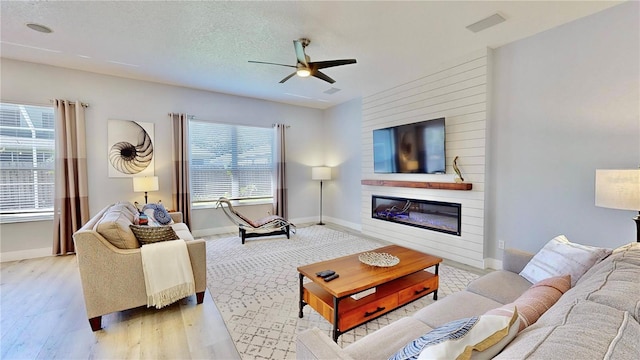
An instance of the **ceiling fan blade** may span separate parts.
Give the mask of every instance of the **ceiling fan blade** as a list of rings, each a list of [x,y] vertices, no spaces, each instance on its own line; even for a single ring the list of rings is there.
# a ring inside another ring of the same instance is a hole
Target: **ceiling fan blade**
[[[344,59],[340,60],[332,60],[326,61],[312,62],[308,65],[315,67],[314,68],[320,69],[338,66],[352,64],[356,63],[356,59]]]
[[[299,40],[293,40],[297,61],[302,64],[306,67],[308,67],[307,58],[304,50],[304,46],[302,42]]]
[[[267,62],[255,61],[247,61],[250,63],[266,64],[273,65],[289,67],[296,68],[296,66],[292,65],[283,64]]]
[[[293,72],[293,73],[282,79],[279,83],[283,83],[285,82],[295,75],[296,75],[296,72]]]
[[[315,71],[313,71],[311,75],[318,78],[323,80],[331,84],[335,83],[335,80],[323,73],[317,70]]]

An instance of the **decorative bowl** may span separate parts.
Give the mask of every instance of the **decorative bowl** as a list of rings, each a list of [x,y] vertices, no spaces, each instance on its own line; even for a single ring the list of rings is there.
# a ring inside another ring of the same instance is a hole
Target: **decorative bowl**
[[[391,267],[396,265],[400,262],[399,258],[393,255],[386,253],[369,252],[365,252],[358,256],[359,261],[367,265],[379,267]]]

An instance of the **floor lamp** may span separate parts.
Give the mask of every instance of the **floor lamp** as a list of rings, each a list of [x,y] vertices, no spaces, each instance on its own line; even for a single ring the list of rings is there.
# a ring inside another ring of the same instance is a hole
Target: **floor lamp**
[[[639,211],[639,215],[633,218],[636,223],[637,231],[637,242],[640,242],[640,169],[631,169],[627,170],[596,170],[595,191],[595,206],[617,209]]]
[[[312,180],[320,181],[320,220],[318,225],[325,225],[322,221],[322,196],[323,180],[331,180],[331,168],[323,166],[321,167],[312,167]]]
[[[145,204],[149,203],[148,202],[148,197],[147,195],[148,191],[158,191],[159,187],[158,176],[152,176],[150,177],[133,177],[133,184],[134,192],[144,192]]]

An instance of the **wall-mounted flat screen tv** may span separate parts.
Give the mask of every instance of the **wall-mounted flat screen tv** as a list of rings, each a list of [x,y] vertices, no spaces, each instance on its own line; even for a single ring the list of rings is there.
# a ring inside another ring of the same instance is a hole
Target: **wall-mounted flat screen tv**
[[[445,173],[445,118],[436,119],[373,130],[373,137],[374,173],[419,173],[432,174]]]

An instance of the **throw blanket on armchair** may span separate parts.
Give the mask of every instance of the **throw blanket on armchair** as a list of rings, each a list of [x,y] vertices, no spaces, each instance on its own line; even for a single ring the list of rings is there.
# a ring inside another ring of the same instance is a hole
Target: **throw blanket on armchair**
[[[173,240],[146,244],[141,247],[141,255],[145,281],[148,307],[154,306],[159,309],[176,301],[195,293],[195,282],[188,252],[186,244],[184,240]]]

